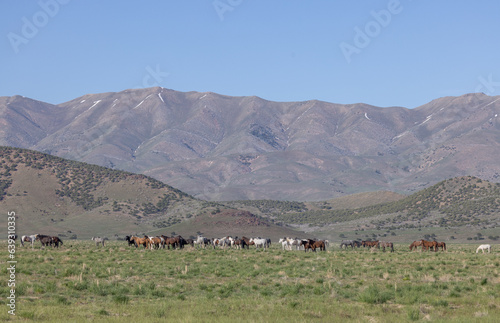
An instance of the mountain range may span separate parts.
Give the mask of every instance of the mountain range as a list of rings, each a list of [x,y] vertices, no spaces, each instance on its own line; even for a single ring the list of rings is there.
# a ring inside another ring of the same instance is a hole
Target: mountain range
[[[31,149],[70,159],[150,176],[201,199],[217,200],[271,199],[280,200],[319,201],[359,192],[386,190],[407,194],[430,186],[447,178],[470,175],[494,182],[499,182],[500,166],[495,157],[500,156],[500,125],[497,118],[500,113],[500,96],[494,97],[479,93],[439,98],[417,108],[391,107],[382,108],[364,104],[337,104],[314,100],[299,102],[273,102],[254,96],[234,97],[208,92],[182,92],[156,87],[109,93],[88,94],[67,102],[55,105],[19,96],[0,97],[0,145]]]

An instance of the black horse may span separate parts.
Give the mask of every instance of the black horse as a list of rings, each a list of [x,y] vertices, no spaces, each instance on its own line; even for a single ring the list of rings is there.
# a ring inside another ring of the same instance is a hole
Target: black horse
[[[132,245],[137,247],[137,246],[134,240],[130,238],[132,237],[130,236],[126,236],[125,239],[128,243],[128,246],[132,246]]]
[[[36,237],[36,240],[41,242],[42,247],[43,247],[47,246],[52,245],[52,237],[46,235],[42,235],[38,234]]]

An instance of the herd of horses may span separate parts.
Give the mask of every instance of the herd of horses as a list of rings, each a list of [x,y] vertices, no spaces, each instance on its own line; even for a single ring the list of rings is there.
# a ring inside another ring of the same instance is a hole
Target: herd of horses
[[[21,237],[21,244],[23,247],[25,242],[30,243],[32,248],[33,248],[35,241],[40,241],[43,248],[47,246],[51,246],[55,248],[57,248],[61,245],[63,245],[63,241],[57,236],[53,236],[37,234],[33,234],[35,235],[25,235]],[[14,237],[17,238],[17,235]]]
[[[169,237],[164,235],[156,236],[146,236],[140,237],[131,235],[124,238],[128,243],[129,246],[135,246],[137,249],[140,245],[146,249],[182,249],[185,245],[198,246],[204,248],[210,247],[217,248],[224,248],[233,247],[239,249],[248,248],[252,245],[258,249],[260,248],[265,249],[270,247],[271,243],[271,239],[267,238],[254,238],[240,237],[242,238],[228,236],[221,238],[214,238],[210,239],[199,235],[196,239],[184,239],[181,235]]]
[[[271,246],[271,239],[258,237],[252,238],[248,238],[244,236],[240,238],[236,237],[228,236],[221,238],[207,238],[199,235],[196,239],[185,239],[181,236],[170,237],[162,235],[158,236],[146,236],[141,237],[130,235],[125,238],[129,246],[135,246],[137,249],[140,245],[146,249],[182,249],[186,244],[195,247],[205,248],[209,247],[214,249],[219,248],[226,249],[224,248],[249,249],[251,245],[258,249],[265,250]],[[316,250],[325,251],[328,244],[328,240],[303,239],[284,238],[279,241],[285,247],[285,243],[291,245],[296,245],[298,249],[302,247],[306,251],[310,250],[315,252]]]
[[[298,251],[302,246],[306,252],[310,247],[314,252],[317,247],[324,251],[329,244],[328,240],[318,241],[307,239],[293,239],[286,237],[279,240],[279,242],[282,246],[283,250],[292,250],[294,245]],[[374,241],[342,240],[340,244],[340,249],[347,249],[350,247],[351,249],[363,247],[382,249],[385,253],[386,247],[392,252],[394,252],[394,244],[391,242],[378,240]],[[418,246],[422,247],[421,251],[427,251],[431,250],[438,251],[439,247],[442,251],[446,250],[446,243],[434,241],[418,240],[420,241],[414,241],[410,246],[410,251],[416,250]]]
[[[185,245],[198,246],[204,248],[208,247],[217,248],[232,248],[243,249],[253,245],[257,249],[261,248],[265,250],[271,246],[271,239],[260,238],[234,237],[228,236],[221,238],[214,238],[210,239],[199,235],[196,239],[185,239],[181,236],[170,237],[162,235],[158,236],[146,236],[141,237],[130,235],[125,238],[129,246],[134,246],[137,248],[141,246],[147,249],[182,249]],[[325,251],[330,244],[328,240],[303,239],[295,238],[285,237],[278,240],[283,250],[293,250],[316,251],[316,250]],[[372,241],[342,240],[340,244],[340,249],[367,247],[381,249],[385,252],[386,248],[391,252],[394,252],[394,243],[386,241]],[[422,239],[411,243],[410,247],[410,251],[417,250],[417,247],[421,246],[421,251],[428,251],[432,250],[436,252],[441,248],[442,252],[446,250],[446,242],[428,241]]]
[[[436,252],[441,248],[442,252],[446,250],[446,242],[428,241],[421,239],[423,240],[419,240],[412,242],[412,243],[409,248],[410,248],[410,251],[415,250],[417,250],[417,247],[421,246],[421,251],[430,251],[431,249]]]
[[[199,235],[196,239],[184,239],[181,235],[169,237],[164,235],[156,236],[146,236],[140,237],[131,235],[124,237],[129,246],[142,247],[146,249],[183,249],[185,245],[190,245],[194,247],[198,246],[202,248],[224,248],[249,249],[251,245],[258,249],[265,249],[271,247],[271,239],[258,237],[254,238],[240,237],[242,238],[228,236],[221,238],[214,238],[210,239]],[[278,240],[284,250],[302,250],[306,252],[310,250],[315,252],[316,250],[325,251],[330,244],[328,240],[303,239],[295,238],[285,237]],[[394,243],[385,241],[372,241],[342,240],[340,244],[340,249],[357,248],[364,247],[381,249],[385,252],[386,247],[394,253]],[[36,241],[40,241],[42,248],[49,246],[57,248],[64,243],[59,237],[39,234],[22,236],[20,241],[22,246],[30,242],[32,249]],[[441,247],[441,251],[446,251],[446,242],[428,241],[423,239],[414,241],[409,246],[410,251],[415,251],[420,246],[422,251],[432,251],[437,252]],[[105,241],[110,240],[106,237],[92,237],[92,241],[96,242],[96,246],[105,245]],[[476,254],[480,251],[491,253],[491,245],[485,244],[477,247]],[[16,234],[14,240],[18,239]]]
[[[330,245],[328,240],[304,239],[285,237],[280,239],[278,243],[282,245],[283,250],[291,250],[295,247],[296,250],[300,250],[302,247],[305,252],[310,250],[315,252],[317,248],[321,251],[326,251],[326,248]]]

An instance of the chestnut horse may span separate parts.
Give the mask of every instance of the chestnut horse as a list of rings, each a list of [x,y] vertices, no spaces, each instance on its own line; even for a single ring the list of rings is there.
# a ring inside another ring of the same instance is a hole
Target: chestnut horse
[[[315,241],[311,246],[311,249],[314,251],[316,251],[316,248],[319,248],[321,252],[322,251],[326,251],[326,249],[325,242],[321,240],[317,240],[319,241]]]
[[[165,243],[166,245],[169,250],[171,245],[173,249],[177,248],[181,249],[183,248],[185,244],[187,244],[186,240],[179,235],[180,236],[174,237],[168,237],[165,239]]]
[[[159,237],[150,237],[144,236],[148,238],[148,242],[147,243],[149,248],[152,249],[159,249],[161,244],[162,244],[162,239]]]
[[[246,247],[248,250],[249,248],[249,246],[244,239],[236,239],[235,242],[236,248],[239,249],[244,249]]]
[[[133,235],[130,239],[134,241],[136,248],[140,245],[143,245],[145,249],[147,247],[147,243],[149,239],[147,237],[145,238],[141,238],[134,236]]]
[[[437,249],[442,248],[442,251],[445,251],[446,249],[446,243],[444,242],[438,242],[436,248]]]
[[[58,248],[60,243],[62,245],[63,245],[63,241],[57,236],[53,236],[52,238],[51,236],[52,240],[51,245],[52,243],[54,247]]]
[[[417,248],[417,247],[422,245],[422,241],[420,240],[418,241],[413,241],[410,246],[409,249],[410,247],[410,251],[418,249]]]
[[[378,247],[379,243],[378,239],[377,241],[362,241],[361,244],[363,247]]]
[[[434,251],[437,252],[437,242],[435,241],[431,241],[421,240],[422,244],[422,250],[429,250],[430,252],[430,248],[433,248]]]

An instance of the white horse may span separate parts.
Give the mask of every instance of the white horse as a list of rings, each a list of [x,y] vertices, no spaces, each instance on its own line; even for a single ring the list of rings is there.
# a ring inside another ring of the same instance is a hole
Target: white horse
[[[290,246],[295,246],[296,248],[296,250],[300,250],[301,242],[301,240],[297,238],[293,239],[292,239],[288,242],[292,245]]]
[[[261,247],[265,250],[266,249],[267,241],[266,239],[258,238],[252,238],[251,237],[250,242],[254,242],[257,250],[260,246]]]
[[[283,239],[282,237],[279,241],[279,242],[282,246],[283,250],[292,250],[290,242],[289,243],[288,238]]]
[[[481,250],[484,254],[485,250],[487,250],[489,254],[491,251],[491,245],[487,244],[482,244],[484,245],[481,245],[477,248],[476,253],[480,252],[478,251]]]
[[[230,237],[225,237],[218,239],[214,239],[213,242],[213,246],[214,248],[217,246],[221,247],[221,248],[225,249],[226,246],[231,246],[231,240],[228,238]]]
[[[229,236],[227,237],[227,241],[229,241],[229,245],[232,249],[235,245],[235,239],[233,237]]]
[[[106,237],[103,238],[99,237],[92,237],[91,240],[96,242],[96,246],[99,246],[100,243],[102,243],[103,248],[105,244],[105,240],[110,240]]]
[[[203,246],[204,249],[208,243],[208,239],[202,236],[198,236],[196,240],[193,243],[197,245]]]
[[[35,240],[36,242],[36,237],[39,235],[37,234],[34,235],[29,235],[31,236],[26,235],[22,236],[21,239],[21,245],[24,246],[24,242],[29,242],[31,243],[31,247],[33,248]]]
[[[230,246],[230,241],[228,237],[224,237],[220,239],[219,240],[219,244],[224,250],[226,246]]]

